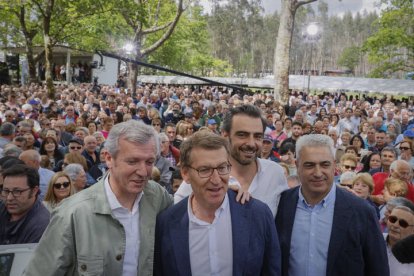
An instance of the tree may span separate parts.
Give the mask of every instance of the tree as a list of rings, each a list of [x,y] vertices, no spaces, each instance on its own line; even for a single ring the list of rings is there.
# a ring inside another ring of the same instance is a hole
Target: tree
[[[30,3],[21,1],[11,1],[9,2],[1,2],[0,7],[0,15],[1,21],[9,26],[6,38],[11,34],[15,34],[12,38],[12,44],[17,45],[21,45],[25,47],[29,71],[29,82],[37,82],[36,71],[35,65],[44,55],[44,51],[35,56],[33,52],[34,41],[36,36],[41,32],[40,27],[36,19],[36,14],[33,13]]]
[[[361,54],[360,47],[354,46],[350,46],[352,47],[345,48],[342,53],[338,61],[338,64],[352,71],[353,75],[354,73],[355,68],[359,63]]]
[[[131,54],[132,58],[138,60],[142,60],[162,46],[170,37],[174,31],[181,16],[185,9],[184,4],[184,0],[179,0],[176,2],[171,0],[167,1],[146,1],[127,0],[123,1],[113,1],[114,7],[119,14],[122,21],[118,23],[127,28],[128,35],[133,38],[129,41],[134,47]],[[135,93],[138,71],[138,66],[135,64],[129,64],[129,72],[128,85]],[[149,43],[149,37],[156,36],[155,42]],[[125,37],[124,41],[128,41]]]
[[[375,69],[371,73],[371,77],[390,77],[397,73],[401,73],[414,70],[414,8],[412,0],[401,0],[385,1],[381,1],[388,7],[383,11],[381,17],[375,22],[378,29],[373,35],[369,37],[364,45],[363,49],[368,55],[369,61],[375,65]]]
[[[276,100],[280,100],[283,102],[287,101],[289,94],[289,61],[293,30],[294,30],[295,15],[297,10],[300,6],[308,4],[318,0],[305,0],[301,1],[293,0],[282,0],[282,5],[281,14],[277,40],[274,58],[274,67],[275,83],[274,96]]]

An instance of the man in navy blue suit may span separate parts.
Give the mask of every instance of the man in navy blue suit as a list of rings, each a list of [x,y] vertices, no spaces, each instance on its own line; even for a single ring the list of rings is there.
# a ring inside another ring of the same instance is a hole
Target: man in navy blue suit
[[[317,276],[328,275],[376,276],[389,275],[389,270],[385,243],[379,228],[374,209],[362,200],[345,190],[333,185],[335,166],[334,149],[333,142],[330,137],[318,134],[314,134],[301,137],[296,144],[297,170],[301,185],[282,193],[276,220],[282,253],[282,275],[313,275]]]
[[[280,268],[281,256],[276,229],[271,211],[267,205],[253,198],[243,206],[235,201],[236,193],[227,189],[231,167],[229,160],[229,149],[228,142],[222,137],[208,131],[201,131],[184,141],[180,148],[181,172],[184,180],[192,186],[193,193],[188,197],[159,215],[157,219],[154,266],[154,275],[280,275]]]

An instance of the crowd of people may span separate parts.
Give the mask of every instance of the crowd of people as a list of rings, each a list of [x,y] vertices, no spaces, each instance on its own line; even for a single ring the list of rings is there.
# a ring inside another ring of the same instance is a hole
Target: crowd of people
[[[0,244],[11,244],[40,242],[26,271],[26,275],[76,275],[86,273],[117,275],[233,275],[414,275],[414,262],[404,252],[406,239],[414,234],[414,103],[410,100],[396,100],[391,97],[373,98],[332,94],[310,95],[293,90],[286,105],[277,102],[269,92],[241,95],[221,87],[192,87],[140,84],[134,94],[120,86],[96,86],[82,83],[77,85],[56,85],[56,99],[49,99],[45,86],[0,86],[0,169]]]

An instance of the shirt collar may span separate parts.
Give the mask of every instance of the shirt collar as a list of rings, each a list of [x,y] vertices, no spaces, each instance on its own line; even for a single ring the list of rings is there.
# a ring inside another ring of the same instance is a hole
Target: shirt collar
[[[105,178],[104,181],[104,185],[106,196],[107,196],[110,208],[112,211],[120,209],[129,210],[121,205],[116,196],[113,192],[111,187],[109,183],[109,176],[110,174],[108,173]],[[138,194],[134,202],[134,204],[131,213],[134,214],[138,211],[139,203],[144,193],[144,191],[143,191],[139,194]]]
[[[188,204],[187,202],[188,210],[189,221],[200,225],[210,225],[210,224],[197,218],[194,214],[191,205],[191,201],[194,195],[193,192],[188,198]],[[226,209],[227,208],[229,208],[229,202],[227,192],[223,201],[219,208],[215,211],[215,217],[213,222],[211,223],[214,224],[216,222]]]
[[[324,208],[326,208],[335,202],[336,194],[336,185],[332,184],[329,192],[328,193],[319,203],[315,204],[315,206],[310,206],[312,205],[308,204],[302,193],[301,189],[302,187],[299,188],[299,202],[310,208],[320,205],[321,206]]]

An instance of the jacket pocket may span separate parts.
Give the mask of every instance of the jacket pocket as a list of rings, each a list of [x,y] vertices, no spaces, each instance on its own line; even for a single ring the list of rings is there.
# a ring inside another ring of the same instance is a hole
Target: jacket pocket
[[[104,262],[103,257],[95,256],[87,256],[89,257],[83,256],[78,256],[77,261],[78,267],[78,271],[79,275],[84,276],[98,276],[104,275]]]

